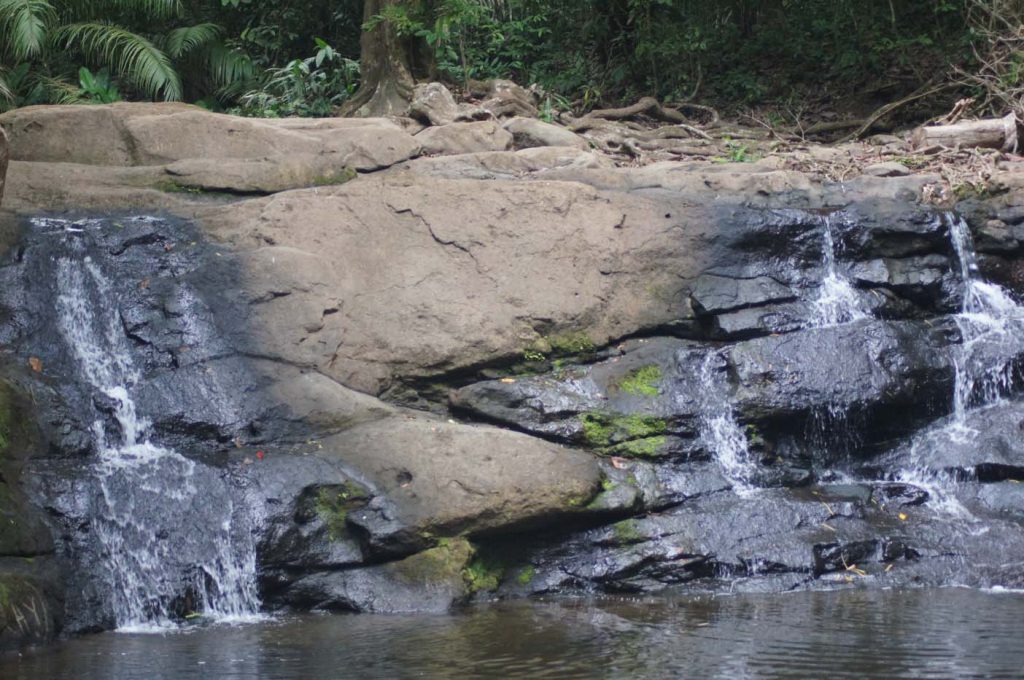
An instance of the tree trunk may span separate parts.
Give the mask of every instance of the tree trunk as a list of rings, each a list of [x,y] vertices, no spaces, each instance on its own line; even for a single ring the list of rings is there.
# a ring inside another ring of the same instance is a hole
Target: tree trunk
[[[409,41],[398,36],[393,27],[386,21],[380,21],[372,30],[363,32],[361,36],[361,86],[353,97],[341,107],[341,115],[365,117],[382,116],[400,116],[404,114],[412,98],[414,83],[411,67],[411,46]],[[385,8],[402,4],[402,0],[365,0],[363,22],[369,22]]]
[[[954,124],[918,128],[913,135],[913,142],[916,149],[937,145],[948,147],[980,147],[995,148],[1011,152],[1016,150],[1018,138],[1016,116],[1012,113],[1003,118],[961,122]]]

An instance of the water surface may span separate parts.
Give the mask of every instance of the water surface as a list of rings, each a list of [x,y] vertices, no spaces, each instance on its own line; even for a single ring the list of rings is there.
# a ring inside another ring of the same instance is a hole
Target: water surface
[[[217,626],[167,634],[108,633],[71,640],[51,649],[0,661],[0,678],[7,680],[83,679],[107,680],[219,678],[301,680],[337,678],[763,678],[1020,678],[1024,662],[1024,594],[956,589],[943,590],[806,592],[778,595],[730,595],[544,603],[520,602],[474,607],[451,615],[331,616],[308,615],[243,626]]]

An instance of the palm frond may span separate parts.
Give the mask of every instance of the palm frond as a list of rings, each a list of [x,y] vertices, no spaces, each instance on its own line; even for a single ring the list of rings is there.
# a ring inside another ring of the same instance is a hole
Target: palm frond
[[[183,12],[183,5],[181,0],[72,0],[60,3],[60,12],[64,23],[71,23],[92,20],[98,17],[105,17],[130,15],[151,20],[180,16]]]
[[[0,41],[0,50],[7,48],[16,60],[28,59],[41,53],[47,36],[48,25],[54,22],[56,14],[52,5],[46,0],[0,0],[0,36],[4,36]]]
[[[69,82],[61,78],[52,76],[35,74],[32,79],[39,100],[54,104],[74,104],[86,101],[78,85]]]
[[[164,41],[164,50],[171,58],[178,59],[197,49],[215,42],[219,39],[222,30],[218,25],[210,23],[203,23],[198,25],[173,29],[167,35]]]
[[[118,26],[102,23],[78,23],[60,27],[55,37],[68,49],[78,48],[87,57],[110,67],[122,77],[128,80],[149,96],[155,98],[162,96],[166,100],[179,100],[182,94],[181,82],[167,55],[145,38]]]
[[[13,92],[7,81],[7,76],[6,69],[0,69],[0,111],[4,110],[5,106],[13,102],[14,98]]]
[[[249,84],[256,76],[256,69],[249,57],[242,52],[228,48],[220,43],[211,46],[207,54],[208,68],[210,76],[217,87],[228,91],[235,85],[243,86]]]

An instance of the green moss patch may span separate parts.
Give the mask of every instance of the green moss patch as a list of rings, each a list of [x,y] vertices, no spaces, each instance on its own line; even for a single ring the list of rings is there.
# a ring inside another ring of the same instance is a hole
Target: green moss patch
[[[592,354],[596,349],[596,345],[586,332],[576,331],[551,336],[547,338],[547,342],[550,347],[552,352],[559,355],[583,355]]]
[[[607,450],[608,454],[624,457],[639,458],[652,458],[657,457],[664,446],[667,440],[665,436],[657,436],[627,441],[617,445]]]
[[[317,494],[314,506],[317,514],[323,522],[327,529],[329,539],[333,541],[338,540],[347,535],[347,519],[349,511],[364,504],[369,498],[369,492],[360,485],[351,480],[341,485],[334,485],[321,487]]]
[[[470,592],[493,591],[498,588],[506,570],[506,564],[495,558],[483,555],[477,555],[462,572],[467,588]]]
[[[596,412],[589,412],[581,416],[584,438],[587,444],[597,448],[606,448],[627,441],[661,436],[666,433],[668,425],[666,419],[645,415],[635,414],[627,415]]]
[[[618,385],[619,389],[627,393],[640,396],[656,396],[660,393],[659,386],[663,378],[662,369],[656,365],[648,365],[637,369],[627,374]]]
[[[390,567],[396,576],[407,583],[418,584],[425,584],[450,582],[462,579],[475,553],[475,548],[463,537],[453,539],[441,539],[437,547],[426,550],[394,563]]]
[[[179,193],[202,194],[207,192],[201,187],[186,185],[170,179],[162,180],[154,184],[153,187],[158,190],[167,193]]]
[[[329,171],[314,178],[312,182],[312,186],[325,186],[340,185],[353,180],[358,176],[358,172],[354,168],[348,167],[344,167],[337,171]]]
[[[644,541],[648,538],[642,534],[636,521],[631,519],[627,519],[616,523],[611,526],[613,535],[616,541],[621,544],[630,544]]]
[[[534,565],[528,565],[528,566],[520,570],[516,578],[518,583],[523,586],[528,586],[534,578],[536,571]]]

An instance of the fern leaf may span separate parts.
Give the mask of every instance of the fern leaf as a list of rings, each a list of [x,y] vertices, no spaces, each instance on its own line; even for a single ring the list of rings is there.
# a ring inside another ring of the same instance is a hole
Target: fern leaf
[[[68,49],[78,48],[88,58],[110,67],[122,77],[131,82],[152,98],[161,97],[166,100],[177,100],[181,98],[182,90],[180,79],[166,54],[145,38],[116,25],[101,23],[78,23],[61,27],[57,32],[57,39]]]
[[[0,0],[0,36],[4,36],[0,41],[0,50],[7,50],[17,60],[24,60],[40,54],[43,49],[48,30],[48,25],[53,23],[56,17],[54,9],[47,0]]]
[[[164,45],[164,50],[171,58],[178,59],[197,49],[215,42],[219,39],[221,31],[220,27],[211,23],[205,23],[192,26],[179,28],[172,30],[167,34]]]

